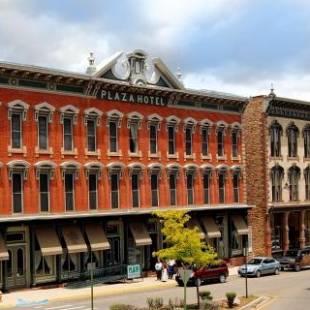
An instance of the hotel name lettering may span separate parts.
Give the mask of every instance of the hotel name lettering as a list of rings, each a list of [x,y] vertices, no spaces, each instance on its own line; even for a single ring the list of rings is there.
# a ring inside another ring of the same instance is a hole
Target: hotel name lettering
[[[162,106],[166,106],[167,104],[167,99],[163,97],[159,96],[155,96],[138,94],[134,94],[126,92],[122,92],[105,90],[99,90],[98,95],[99,99],[108,100],[127,102],[134,103],[151,105]]]

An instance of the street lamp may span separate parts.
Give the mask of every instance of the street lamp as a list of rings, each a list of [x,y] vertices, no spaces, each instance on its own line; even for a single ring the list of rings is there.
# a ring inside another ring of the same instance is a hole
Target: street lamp
[[[91,288],[91,310],[95,309],[94,308],[93,295],[93,258],[92,260],[93,256],[92,253],[93,255],[92,248],[90,252],[91,257],[90,262],[91,267],[90,270]]]
[[[247,244],[246,247],[244,247],[245,264],[245,284],[246,294],[246,298],[248,298],[248,275],[247,273],[248,269],[247,271],[248,265],[247,266],[248,254],[248,249]]]

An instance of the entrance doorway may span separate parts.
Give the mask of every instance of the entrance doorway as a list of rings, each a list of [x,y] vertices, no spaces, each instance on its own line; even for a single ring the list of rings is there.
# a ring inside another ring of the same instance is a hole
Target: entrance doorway
[[[26,266],[25,253],[25,246],[20,245],[18,246],[8,246],[9,259],[7,262],[7,288],[25,287],[26,285]]]

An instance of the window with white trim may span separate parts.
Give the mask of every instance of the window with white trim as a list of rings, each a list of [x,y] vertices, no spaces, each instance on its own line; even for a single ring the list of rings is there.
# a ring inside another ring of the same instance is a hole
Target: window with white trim
[[[151,174],[150,178],[151,186],[151,206],[154,207],[158,207],[159,203],[159,173],[156,171],[152,171]]]
[[[119,186],[120,176],[119,172],[111,172],[110,176],[111,188],[111,205],[112,209],[119,208],[119,198],[120,200],[119,193]]]
[[[168,154],[171,155],[175,155],[176,153],[176,143],[175,126],[173,125],[169,125],[167,129],[168,129]]]
[[[97,148],[96,143],[96,120],[94,119],[87,119],[87,148],[88,152],[96,152]]]
[[[270,129],[270,140],[271,156],[274,157],[280,157],[281,155],[281,144],[282,126],[276,121],[275,121],[271,124]]]
[[[208,156],[209,154],[209,127],[208,127],[205,126],[201,128],[201,152],[203,156]]]
[[[225,127],[223,126],[219,126],[217,129],[217,153],[218,157],[223,157],[225,153],[224,137],[225,135]]]
[[[109,123],[109,146],[110,152],[116,153],[119,150],[118,145],[118,121],[110,120]]]
[[[139,178],[139,174],[137,171],[133,171],[132,175],[131,176],[131,180],[132,198],[132,207],[134,207],[135,208],[140,206],[140,188],[139,190],[140,185]]]
[[[190,205],[194,204],[194,173],[188,171],[186,174],[186,179],[187,197],[187,204]]]
[[[298,141],[299,131],[297,127],[293,124],[292,125],[291,123],[287,129],[288,147],[288,156],[291,157],[297,157],[298,153]]]
[[[210,204],[210,193],[211,187],[210,189],[211,181],[211,177],[212,173],[210,169],[206,169],[203,174],[203,194],[204,204]]]
[[[310,158],[310,125],[308,125],[304,128],[303,132],[304,144],[304,157],[306,158]]]
[[[233,192],[233,200],[235,203],[239,203],[240,201],[240,180],[241,174],[240,170],[236,169],[237,170],[234,170],[232,174]]]
[[[177,205],[177,173],[175,173],[171,172],[169,175],[169,183],[170,201],[170,205],[173,206]]]
[[[310,166],[309,166],[305,169],[304,173],[305,181],[305,196],[306,200],[310,200]]]
[[[92,210],[96,210],[98,207],[98,177],[97,173],[91,172],[90,172],[88,176],[88,201],[89,209]]]
[[[296,166],[292,166],[288,171],[289,189],[289,193],[290,201],[298,201],[299,199],[299,187],[300,169]]]
[[[23,173],[21,172],[13,172],[12,175],[12,197],[13,209],[13,213],[22,213],[23,211]]]
[[[73,211],[75,208],[74,181],[75,177],[73,172],[65,171],[64,173],[64,177],[65,195],[65,210],[68,211]]]
[[[50,200],[50,180],[49,173],[45,172],[40,172],[39,175],[39,193],[40,211],[43,212],[49,212]]]
[[[39,150],[48,150],[48,117],[45,115],[39,115],[38,120],[38,142]]]
[[[72,118],[70,117],[64,117],[63,124],[64,143],[64,151],[73,151],[73,125]]]
[[[157,126],[155,123],[151,123],[149,126],[149,130],[150,148],[150,154],[157,154],[158,150],[157,133]]]
[[[227,173],[226,169],[220,169],[218,172],[218,187],[219,203],[225,203],[225,199],[226,183],[226,173]]]
[[[272,202],[278,202],[282,201],[282,181],[284,176],[284,172],[283,168],[277,165],[271,169],[271,175],[272,195]]]
[[[22,146],[22,117],[21,113],[12,113],[11,120],[11,134],[12,148],[16,149],[20,149]]]

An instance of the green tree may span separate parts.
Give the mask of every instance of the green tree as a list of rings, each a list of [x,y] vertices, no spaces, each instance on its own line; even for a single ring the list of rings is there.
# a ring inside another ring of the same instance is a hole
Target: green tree
[[[163,222],[163,227],[161,231],[164,237],[164,241],[166,244],[166,248],[160,250],[155,253],[157,257],[163,260],[174,259],[180,262],[184,268],[189,268],[194,265],[197,268],[210,264],[217,264],[218,262],[217,255],[213,248],[207,244],[201,237],[199,229],[197,227],[191,228],[187,226],[187,224],[191,217],[185,211],[168,210],[170,211],[159,211],[154,214]],[[184,289],[185,309],[186,307],[186,285],[184,285]],[[198,305],[199,303],[199,286],[197,281],[197,293]]]

